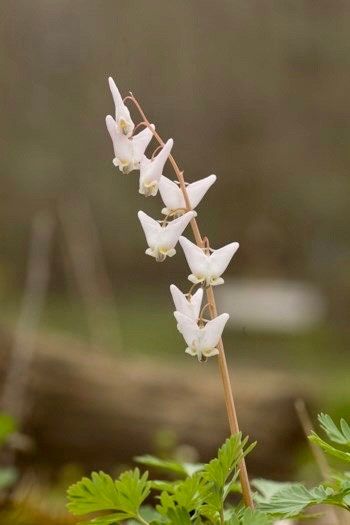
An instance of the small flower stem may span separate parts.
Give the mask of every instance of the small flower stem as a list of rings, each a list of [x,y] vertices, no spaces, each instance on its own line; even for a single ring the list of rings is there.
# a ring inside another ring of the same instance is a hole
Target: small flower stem
[[[199,319],[203,319],[204,313],[207,308],[211,309],[210,308],[210,306],[211,306],[209,302],[207,302],[201,310],[200,314],[199,315]]]
[[[227,413],[231,434],[236,434],[240,431],[235,406],[223,342],[221,338],[218,345],[219,354],[218,358],[225,399]],[[254,508],[253,500],[247,470],[245,460],[243,457],[239,464],[239,473],[242,490],[243,499],[246,506]],[[180,169],[173,156],[170,153],[169,159],[178,180],[186,205],[188,211],[192,210],[191,204],[188,195],[182,169]],[[159,145],[164,146],[165,144],[159,134],[154,130],[137,100],[131,92],[129,97],[124,98],[131,100],[139,112],[143,121],[152,132]],[[197,246],[201,248],[209,247],[209,242],[207,238],[202,238],[196,219],[194,217],[190,223]],[[210,286],[206,288],[206,292],[210,314],[212,319],[218,315],[213,288]]]
[[[177,178],[179,182],[180,188],[183,194],[187,210],[189,211],[192,209],[187,192],[183,174],[176,162],[173,156],[170,153],[169,157],[170,163],[171,163]],[[125,97],[124,101],[125,100],[131,100],[138,110],[141,116],[143,121],[152,132],[155,138],[161,146],[164,146],[165,144],[159,134],[152,128],[151,124],[147,118],[140,105],[136,98],[135,98],[131,92],[130,97]],[[198,246],[203,247],[202,238],[196,220],[192,218],[191,226],[196,242]]]
[[[159,145],[157,147],[153,152],[151,157],[152,159],[153,160],[155,156],[162,147],[163,146]]]
[[[200,284],[202,283],[195,283],[189,288],[191,289],[187,292],[186,296],[191,297],[192,297],[193,293],[193,290]]]

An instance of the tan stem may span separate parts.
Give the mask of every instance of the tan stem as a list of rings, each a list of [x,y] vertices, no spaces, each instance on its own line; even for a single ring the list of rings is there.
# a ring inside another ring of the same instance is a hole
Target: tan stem
[[[218,346],[219,353],[218,358],[220,370],[224,391],[225,402],[231,434],[235,434],[239,432],[239,427],[227,363],[224,347],[222,339],[220,339]],[[253,500],[247,470],[244,458],[239,463],[241,485],[243,498],[245,505],[254,508]],[[191,211],[192,209],[186,188],[183,172],[179,167],[171,153],[169,159],[179,182],[180,188],[183,194],[187,211]],[[135,105],[147,126],[152,130],[154,136],[160,145],[164,146],[164,142],[160,136],[152,127],[136,98],[131,94],[129,98]],[[210,313],[212,319],[218,316],[213,287],[207,287],[206,292]],[[194,217],[190,223],[197,246],[203,248],[205,244],[200,232],[196,219]],[[205,239],[209,247],[209,241],[205,238]]]
[[[325,455],[321,449],[308,440],[308,437],[314,430],[311,419],[307,410],[304,399],[297,399],[295,402],[295,409],[298,417],[311,451],[318,466],[324,480],[328,480],[331,473],[330,468]]]

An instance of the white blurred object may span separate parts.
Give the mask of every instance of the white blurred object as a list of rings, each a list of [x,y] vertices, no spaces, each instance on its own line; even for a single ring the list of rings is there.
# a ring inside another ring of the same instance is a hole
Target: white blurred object
[[[326,315],[326,300],[319,290],[310,284],[305,282],[270,279],[237,279],[235,280],[226,280],[226,285],[218,290],[217,294],[220,310],[230,313],[230,325],[248,328],[254,330],[290,332],[305,331],[321,323]]]
[[[274,522],[274,525],[294,525],[296,522],[294,520],[290,519],[286,519],[282,520],[278,520]]]

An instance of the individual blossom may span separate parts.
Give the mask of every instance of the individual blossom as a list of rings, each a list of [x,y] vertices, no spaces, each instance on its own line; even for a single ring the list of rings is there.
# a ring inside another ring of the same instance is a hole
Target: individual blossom
[[[159,191],[165,206],[162,210],[163,214],[168,215],[175,212],[179,215],[184,212],[187,208],[183,193],[178,184],[163,176],[161,176],[159,184]],[[208,190],[216,180],[216,175],[211,175],[187,185],[186,189],[192,209],[195,209],[202,199]]]
[[[141,160],[144,155],[145,151],[153,136],[153,130],[147,127],[137,134],[130,138],[119,131],[117,124],[111,115],[106,116],[106,125],[112,141],[114,150],[115,157],[113,160],[113,164],[120,169],[122,173],[127,174],[136,169],[139,169]]]
[[[221,275],[226,269],[233,256],[239,247],[239,243],[235,242],[229,244],[217,250],[212,250],[212,253],[208,253],[203,249],[194,244],[185,237],[180,237],[179,241],[183,249],[187,261],[192,273],[188,277],[189,280],[195,284],[202,283],[206,286],[215,286],[225,283]]]
[[[195,216],[195,212],[191,211],[176,219],[167,224],[164,222],[161,224],[140,210],[138,216],[144,232],[148,246],[149,246],[145,253],[155,258],[158,263],[164,261],[167,256],[172,257],[176,252],[175,248],[180,236],[189,223]]]
[[[164,166],[170,154],[173,144],[173,139],[169,139],[158,154],[153,159],[149,159],[144,155],[140,163],[140,172],[139,193],[148,196],[153,196],[157,195],[159,182],[162,176]]]
[[[170,289],[176,310],[187,316],[195,321],[197,321],[200,315],[201,307],[203,296],[203,288],[199,288],[193,295],[186,295],[181,292],[173,283],[170,287]]]
[[[229,318],[228,314],[224,313],[209,321],[203,326],[198,325],[194,320],[178,311],[174,311],[174,315],[178,323],[178,328],[184,338],[187,345],[185,352],[192,356],[197,356],[199,361],[205,361],[209,357],[219,354],[217,346],[220,340],[224,328]]]
[[[131,136],[135,127],[130,115],[129,109],[124,103],[119,91],[112,77],[108,77],[109,85],[111,91],[115,106],[115,120],[118,131],[127,137]]]

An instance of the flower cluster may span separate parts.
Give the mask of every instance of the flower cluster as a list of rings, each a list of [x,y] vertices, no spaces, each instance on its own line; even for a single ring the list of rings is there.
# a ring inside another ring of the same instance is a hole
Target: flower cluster
[[[125,97],[135,103],[144,119],[136,127],[132,120],[130,113],[113,79],[109,77],[109,83],[115,106],[115,117],[108,115],[106,119],[107,128],[112,140],[115,157],[112,162],[122,173],[127,174],[134,170],[139,170],[139,193],[145,196],[157,196],[158,190],[164,205],[161,212],[165,217],[159,220],[155,220],[142,211],[138,211],[138,217],[145,235],[148,247],[145,253],[160,262],[176,254],[175,246],[180,243],[191,272],[188,278],[193,285],[188,293],[184,294],[175,285],[171,285],[170,290],[176,309],[174,313],[178,329],[183,336],[187,345],[186,352],[202,361],[219,353],[218,346],[222,333],[229,316],[226,312],[209,320],[202,316],[209,303],[202,308],[204,289],[223,284],[223,274],[239,246],[236,241],[214,251],[203,243],[195,244],[182,235],[189,223],[194,222],[197,214],[194,210],[217,179],[214,174],[190,184],[186,184],[180,171],[175,170],[178,180],[172,181],[163,174],[165,164],[169,158],[173,161],[171,154],[173,139],[163,142],[155,130],[155,126],[147,121],[134,96]],[[146,151],[153,137],[157,138],[159,145],[150,157],[146,157]],[[136,133],[137,128],[143,125],[144,129]],[[197,285],[197,292],[191,293]]]

